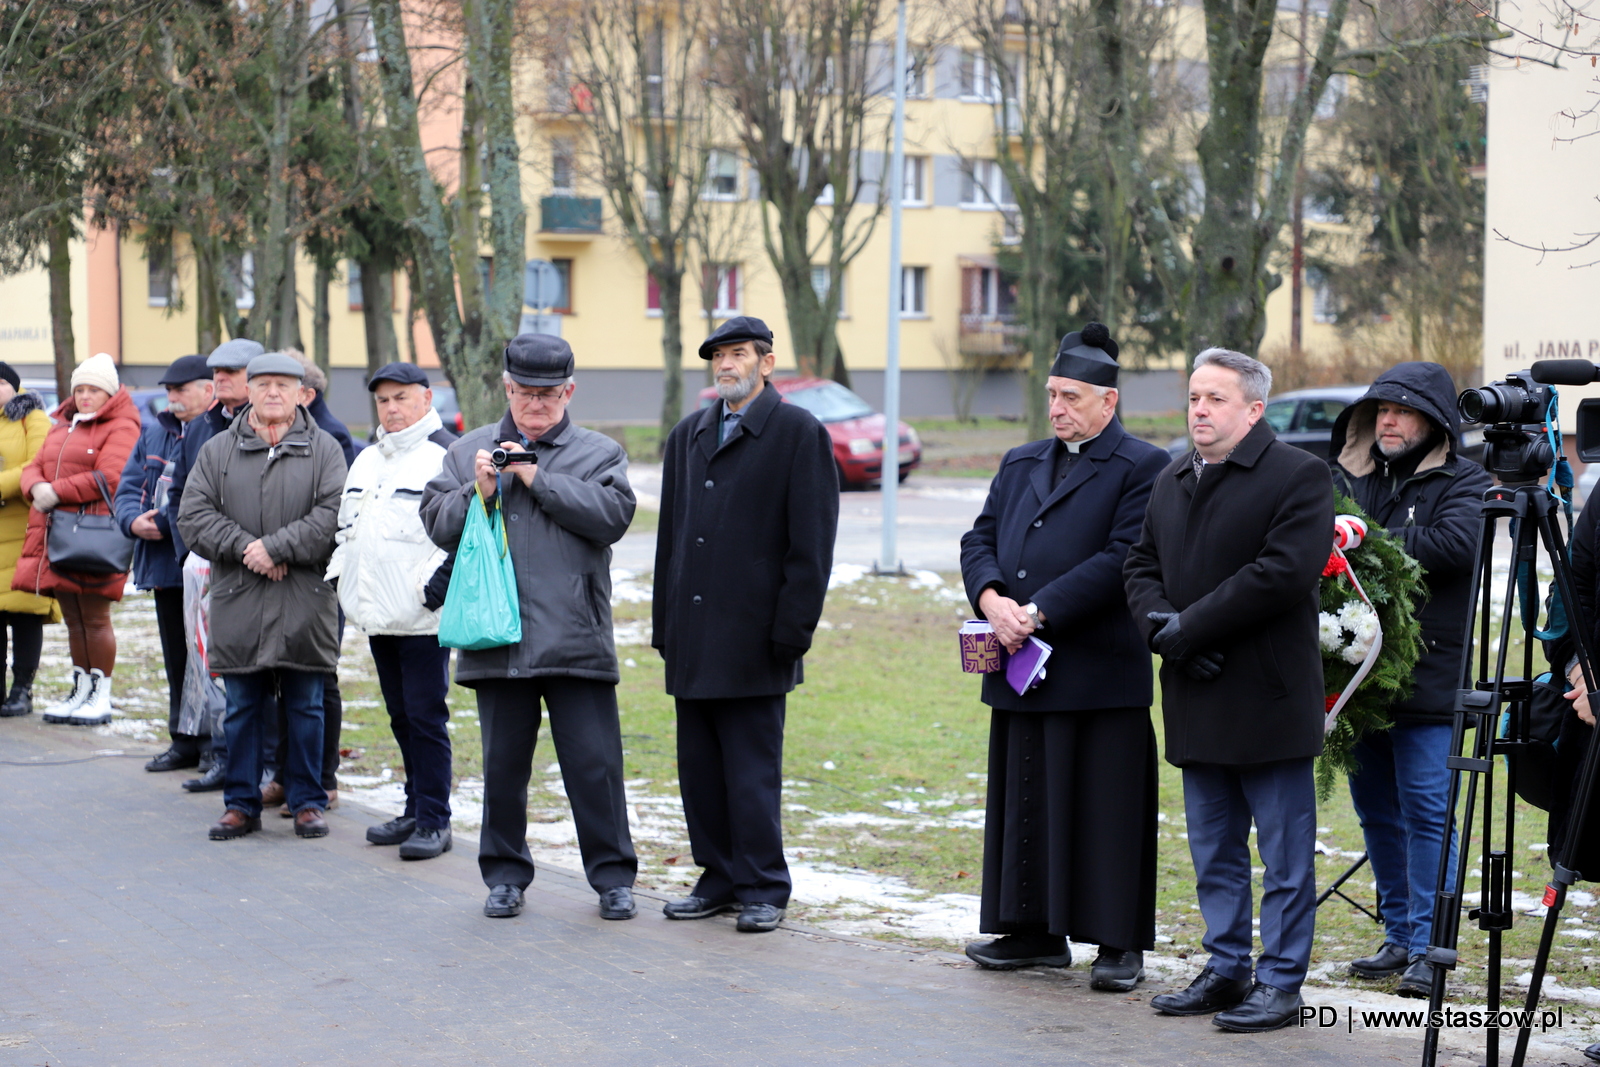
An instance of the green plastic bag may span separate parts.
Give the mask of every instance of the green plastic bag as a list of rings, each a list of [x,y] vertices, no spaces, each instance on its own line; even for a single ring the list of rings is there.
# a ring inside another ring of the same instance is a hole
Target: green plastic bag
[[[522,637],[516,578],[509,550],[498,495],[492,507],[477,493],[477,506],[470,505],[441,615],[438,637],[440,645],[463,650],[481,650],[520,643]]]

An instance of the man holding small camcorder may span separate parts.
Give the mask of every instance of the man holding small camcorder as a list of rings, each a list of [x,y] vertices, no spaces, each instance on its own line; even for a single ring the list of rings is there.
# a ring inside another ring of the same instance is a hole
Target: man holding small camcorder
[[[572,423],[566,409],[576,389],[572,349],[558,337],[523,333],[506,345],[504,381],[509,409],[499,423],[472,430],[450,447],[441,472],[424,489],[421,518],[431,540],[449,552],[458,547],[470,508],[499,506],[516,577],[522,639],[517,643],[459,653],[456,682],[477,692],[484,763],[484,808],[478,865],[489,891],[484,914],[501,919],[519,914],[535,871],[526,839],[527,786],[543,707],[548,711],[587,878],[600,897],[601,917],[630,920],[635,913],[632,891],[637,866],[624,803],[622,746],[615,690],[619,677],[611,618],[610,546],[625,534],[637,504],[627,478],[627,455],[616,441]]]

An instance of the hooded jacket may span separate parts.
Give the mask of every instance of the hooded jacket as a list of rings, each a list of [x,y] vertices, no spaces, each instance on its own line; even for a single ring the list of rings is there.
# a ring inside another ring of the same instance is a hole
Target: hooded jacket
[[[421,635],[437,633],[439,614],[426,605],[426,587],[448,556],[429,539],[421,521],[420,508],[425,485],[440,472],[448,448],[457,436],[444,429],[437,413],[430,408],[416,424],[391,434],[380,429],[376,443],[358,453],[345,481],[335,548],[325,577],[336,584],[340,602],[349,621],[367,635]]]
[[[91,514],[112,514],[94,475],[103,476],[108,494],[116,493],[124,466],[140,434],[140,417],[126,386],[120,388],[95,412],[78,420],[77,404],[70,396],[54,413],[58,423],[50,429],[41,448],[20,474],[23,497],[31,500],[34,487],[43,481],[50,484],[60,499],[56,510],[65,514],[79,508]],[[30,511],[23,551],[14,574],[12,588],[36,594],[72,593],[97,595],[120,601],[127,574],[87,575],[56,571],[48,562],[47,543],[49,519],[44,512]]]
[[[1408,362],[1397,365],[1379,376],[1365,395],[1339,415],[1332,432],[1330,448],[1336,486],[1401,541],[1405,550],[1423,566],[1429,596],[1419,615],[1425,649],[1415,671],[1412,695],[1390,711],[1395,723],[1450,722],[1459,678],[1465,624],[1483,495],[1493,482],[1481,465],[1458,455],[1459,425],[1454,384],[1445,368],[1433,362]],[[1430,445],[1418,446],[1423,454],[1398,457],[1392,463],[1375,449],[1377,408],[1382,400],[1418,410],[1434,428]]]
[[[135,539],[132,575],[140,589],[182,588],[182,568],[175,554],[166,504],[172,481],[172,471],[182,446],[184,426],[169,410],[157,414],[155,421],[144,425],[138,442],[125,466],[114,499],[116,518],[124,534]],[[157,513],[152,518],[162,535],[157,541],[138,538],[132,533],[132,523],[142,514],[153,509]]]
[[[177,526],[189,548],[212,562],[209,667],[217,675],[284,668],[325,673],[336,667],[338,652],[336,595],[322,577],[331,553],[346,470],[338,443],[315,425],[304,407],[298,407],[289,428],[275,447],[259,436],[248,418],[236,418],[230,427],[207,441],[190,472]],[[259,537],[273,561],[289,564],[287,575],[278,582],[256,573],[243,564],[244,549]]]
[[[26,465],[41,448],[51,427],[51,422],[38,395],[22,391],[0,409],[0,485],[0,611],[48,616],[51,622],[60,621],[59,604],[54,598],[12,589],[12,580],[22,549],[31,510],[22,492],[22,473]]]

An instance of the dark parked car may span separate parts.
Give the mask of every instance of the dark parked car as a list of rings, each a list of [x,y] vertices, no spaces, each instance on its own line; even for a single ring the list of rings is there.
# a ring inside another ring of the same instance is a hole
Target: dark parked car
[[[801,407],[815,415],[826,427],[831,437],[842,486],[861,487],[882,479],[885,417],[855,393],[836,382],[810,377],[773,378],[770,384],[779,392],[783,401]],[[913,428],[900,421],[898,439],[898,478],[902,481],[921,463],[921,443]],[[709,407],[717,401],[716,388],[708,387],[699,393],[699,407]]]
[[[167,409],[169,403],[166,390],[163,386],[131,390],[131,397],[140,414],[142,425],[148,426],[154,423],[158,414]]]
[[[1333,427],[1343,410],[1363,396],[1369,387],[1362,385],[1342,385],[1299,390],[1272,397],[1266,406],[1264,417],[1280,439],[1322,458],[1328,458]],[[1481,428],[1474,423],[1463,426],[1459,448],[1461,455],[1482,462],[1484,445]],[[1192,448],[1187,436],[1172,440],[1166,448],[1174,459]]]
[[[440,382],[430,385],[433,394],[432,405],[433,409],[438,412],[444,427],[458,434],[464,433],[466,428],[454,387],[447,382]]]

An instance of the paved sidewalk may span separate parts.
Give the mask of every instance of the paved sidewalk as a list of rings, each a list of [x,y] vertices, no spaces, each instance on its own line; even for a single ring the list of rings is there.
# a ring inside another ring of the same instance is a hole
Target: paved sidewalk
[[[0,920],[0,1065],[215,1067],[252,1064],[383,1065],[936,1065],[1356,1065],[1417,1062],[1418,1042],[1380,1035],[1294,1029],[1253,1037],[1223,1034],[1207,1020],[1158,1018],[1146,1004],[1159,982],[1127,998],[1090,992],[1082,965],[1066,972],[985,974],[955,957],[797,930],[742,936],[727,917],[694,923],[664,921],[653,894],[641,894],[641,915],[629,923],[602,922],[588,887],[569,872],[542,870],[520,918],[485,920],[472,840],[439,860],[410,864],[364,842],[363,831],[379,819],[349,805],[330,815],[331,837],[302,842],[273,814],[264,832],[236,842],[210,843],[205,828],[221,812],[220,794],[183,795],[178,774],[147,775],[140,759],[120,757],[74,763],[108,742],[83,730],[42,724],[37,715],[0,726]]]

